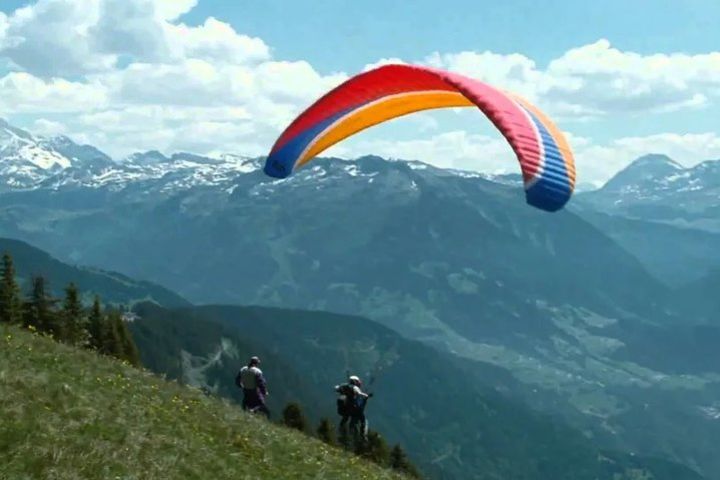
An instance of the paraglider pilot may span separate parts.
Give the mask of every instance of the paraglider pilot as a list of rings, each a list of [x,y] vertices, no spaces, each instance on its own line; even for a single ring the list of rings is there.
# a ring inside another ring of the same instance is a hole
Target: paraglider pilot
[[[368,423],[364,412],[365,404],[368,398],[372,397],[372,393],[366,393],[362,391],[362,383],[359,377],[353,375],[349,377],[348,383],[335,386],[335,390],[339,395],[337,402],[337,409],[338,413],[342,418],[339,427],[341,437],[346,437],[348,420],[350,421],[350,429],[356,437],[359,433],[363,439],[367,439]]]

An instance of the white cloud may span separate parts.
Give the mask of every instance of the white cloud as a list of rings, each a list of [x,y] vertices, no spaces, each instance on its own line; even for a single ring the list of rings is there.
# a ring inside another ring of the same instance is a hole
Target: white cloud
[[[88,111],[104,107],[107,103],[106,92],[101,85],[94,83],[71,82],[63,79],[43,80],[23,72],[12,72],[0,79],[0,109],[6,112],[18,113],[49,112],[77,112]]]
[[[139,150],[158,150],[166,152],[183,151],[206,153],[219,150],[245,152],[237,149],[239,145],[246,145],[251,140],[270,143],[273,131],[263,127],[252,120],[249,113],[241,107],[220,106],[216,107],[185,107],[136,105],[121,109],[108,110],[79,116],[73,128],[88,135],[114,157],[121,158]]]
[[[268,60],[270,56],[270,49],[261,39],[238,34],[231,25],[210,17],[202,25],[195,27],[189,27],[183,24],[178,25],[170,24],[165,24],[165,31],[174,54],[181,58],[196,58],[234,64],[250,64]]]
[[[174,20],[193,9],[197,4],[199,0],[155,0],[156,10],[160,18],[166,20]]]
[[[33,133],[43,136],[53,136],[65,134],[68,132],[67,127],[63,123],[43,118],[39,118],[41,119],[36,119],[33,123]]]
[[[516,157],[507,143],[500,135],[494,136],[468,133],[462,130],[440,133],[420,139],[397,141],[356,139],[335,146],[328,151],[328,155],[353,158],[368,154],[375,154],[390,158],[423,161],[441,167],[495,173],[519,173]],[[605,143],[595,143],[592,139],[566,134],[574,150],[577,169],[577,183],[592,183],[599,186],[639,157],[651,153],[661,153],[688,167],[709,159],[720,159],[720,136],[714,133],[690,134],[663,133],[653,135],[621,138]]]
[[[593,114],[605,114],[631,112],[649,112],[672,111],[684,108],[704,106],[720,96],[720,52],[695,55],[679,54],[664,54],[642,55],[613,48],[608,40],[601,40],[596,43],[573,49],[550,63],[546,71],[547,83],[542,92],[547,101],[577,111],[583,111]]]
[[[465,52],[442,54],[436,52],[426,58],[423,62],[434,67],[448,69],[502,88],[511,91],[521,94],[531,99],[535,98],[544,80],[544,73],[538,70],[534,61],[523,55],[517,54],[504,55],[491,52],[484,52],[480,53],[469,51]]]
[[[163,61],[169,56],[169,48],[163,27],[165,23],[156,12],[157,2],[153,0],[100,0],[98,16],[94,18],[86,36],[89,51],[110,56],[115,62],[119,56],[128,56],[138,61]]]
[[[280,102],[312,101],[329,89],[334,87],[349,77],[343,74],[336,74],[323,77],[306,61],[284,62],[269,62],[259,65],[255,73],[259,91]]]
[[[254,138],[257,134],[256,126],[251,122],[236,122],[205,121],[201,122],[194,122],[183,126],[180,131],[180,135],[176,135],[169,147],[170,150],[179,151],[194,151],[213,152],[217,150],[218,145],[231,145],[236,148],[240,143],[246,143]]]
[[[452,70],[522,94],[536,101],[555,114],[570,118],[577,118],[625,113],[662,112],[704,106],[720,97],[720,52],[694,55],[680,54],[665,54],[643,55],[614,48],[609,41],[603,39],[594,43],[572,49],[550,62],[546,69],[539,68],[533,60],[521,54],[502,55],[490,52],[435,53],[424,60],[426,64]]]
[[[398,64],[406,64],[408,63],[396,57],[392,58],[384,58],[372,63],[365,65],[362,71],[368,71],[385,65]]]
[[[337,145],[328,151],[328,155],[357,157],[368,154],[375,154],[390,158],[423,161],[440,167],[467,170],[478,170],[492,172],[510,172],[517,168],[515,157],[510,147],[502,137],[494,137],[478,134],[471,134],[462,130],[458,130],[435,134],[426,138],[400,141],[384,140],[359,140]]]
[[[705,160],[714,159],[720,159],[720,136],[712,132],[697,134],[664,133],[637,137],[626,137],[614,140],[606,144],[594,144],[585,138],[580,144],[575,137],[572,142],[576,145],[576,161],[578,169],[578,182],[592,182],[597,184],[605,182],[615,173],[624,168],[637,158],[650,153],[659,153],[667,155],[674,160],[687,167],[693,166]]]
[[[8,17],[3,14],[0,18],[0,54],[8,58],[23,71],[45,78],[59,77],[74,77],[113,70],[121,59],[128,59],[132,62],[156,62],[161,63],[182,62],[188,59],[200,59],[230,63],[258,62],[269,59],[269,48],[262,40],[239,34],[228,24],[209,17],[202,25],[195,27],[171,23],[196,5],[197,1],[181,0],[40,0],[33,4],[17,10]]]
[[[109,69],[114,63],[113,56],[94,51],[88,40],[88,31],[99,17],[99,0],[86,0],[82,2],[75,0],[40,0],[38,3],[18,9],[6,19],[5,37],[0,47],[0,54],[6,57],[23,70],[42,77],[63,76],[74,76],[80,73]]]
[[[202,60],[190,59],[182,63],[168,64],[136,63],[117,73],[105,77],[106,83],[113,95],[113,99],[116,104],[175,105],[205,105],[212,106],[233,101],[228,96],[232,89],[231,78],[213,64]]]

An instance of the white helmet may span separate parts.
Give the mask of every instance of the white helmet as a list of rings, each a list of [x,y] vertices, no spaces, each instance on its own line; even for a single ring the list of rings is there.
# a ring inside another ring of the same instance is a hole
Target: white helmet
[[[350,383],[355,385],[360,386],[362,385],[360,378],[354,375],[353,375],[349,377],[349,381]]]

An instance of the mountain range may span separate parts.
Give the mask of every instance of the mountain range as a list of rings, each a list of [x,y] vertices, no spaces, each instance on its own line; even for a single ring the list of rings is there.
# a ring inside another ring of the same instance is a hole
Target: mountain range
[[[716,234],[712,214],[718,207],[712,164],[687,170],[660,156],[640,159],[599,190],[578,194],[565,211],[550,215],[527,207],[516,175],[496,177],[437,168],[418,162],[388,161],[371,155],[353,162],[321,158],[287,180],[270,179],[261,173],[262,160],[230,155],[208,158],[187,154],[164,155],[148,151],[111,164],[93,148],[58,139],[40,139],[5,124],[8,146],[0,149],[0,234],[31,242],[64,261],[99,267],[165,285],[193,303],[239,304],[328,311],[363,316],[454,357],[503,370],[523,387],[512,390],[513,398],[572,423],[601,446],[677,460],[713,478],[720,474],[713,441],[720,433],[717,417],[720,369],[715,351],[719,328],[710,305],[702,305],[692,296],[716,286]],[[690,250],[702,270],[680,265]]]

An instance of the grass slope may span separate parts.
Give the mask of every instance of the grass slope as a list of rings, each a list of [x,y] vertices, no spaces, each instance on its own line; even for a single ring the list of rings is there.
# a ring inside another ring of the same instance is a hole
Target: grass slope
[[[15,328],[3,328],[0,344],[0,478],[107,479],[193,479],[200,478],[265,479],[340,479],[345,478],[383,479],[400,478],[369,463],[303,435],[244,414],[238,408],[148,373],[86,351],[79,351]]]

